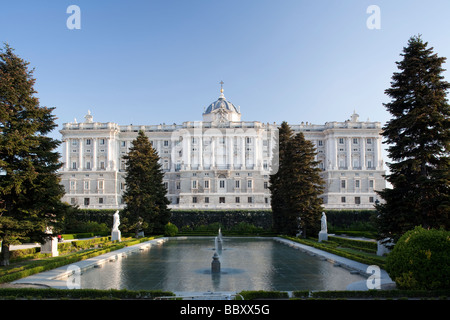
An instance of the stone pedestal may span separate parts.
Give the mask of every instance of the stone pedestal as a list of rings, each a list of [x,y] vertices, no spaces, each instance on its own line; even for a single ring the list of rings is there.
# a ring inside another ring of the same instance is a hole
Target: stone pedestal
[[[211,272],[214,273],[220,273],[220,264],[219,257],[217,253],[218,252],[215,252],[213,258],[213,260],[211,264]]]
[[[119,230],[113,230],[111,234],[111,241],[121,241],[121,231]]]
[[[52,237],[52,238],[48,240],[43,244],[41,246],[41,253],[49,253],[54,257],[59,255],[58,248],[58,241],[57,237]]]
[[[320,231],[318,237],[318,242],[327,241],[328,239],[328,233],[325,231]]]

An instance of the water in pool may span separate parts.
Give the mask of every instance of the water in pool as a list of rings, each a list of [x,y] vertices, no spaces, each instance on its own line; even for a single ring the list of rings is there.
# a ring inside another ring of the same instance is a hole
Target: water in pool
[[[221,269],[220,273],[211,273],[211,264],[215,246],[214,238],[192,239],[184,240],[171,240],[159,246],[154,246],[147,250],[128,255],[116,261],[105,263],[102,268],[92,268],[83,272],[81,278],[81,288],[147,290],[160,290],[176,292],[188,291],[193,292],[219,291],[270,290],[290,291],[299,290],[345,290],[348,284],[367,279],[359,274],[351,274],[348,270],[334,266],[329,262],[290,247],[270,239],[258,238],[224,238],[220,257]]]

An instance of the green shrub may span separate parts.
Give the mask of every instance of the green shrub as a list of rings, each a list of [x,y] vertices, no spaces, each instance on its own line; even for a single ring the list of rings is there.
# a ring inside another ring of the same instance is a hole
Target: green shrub
[[[444,289],[450,287],[450,232],[443,230],[427,230],[421,227],[417,227],[407,232],[400,238],[387,258],[386,265],[386,270],[390,276],[395,282],[400,289],[425,290]]]
[[[289,297],[287,292],[277,291],[265,291],[262,290],[258,291],[242,291],[239,293],[245,300],[266,299],[288,299]]]
[[[178,232],[178,230],[177,226],[169,222],[165,225],[165,229],[164,235],[170,237],[171,237],[175,236]]]

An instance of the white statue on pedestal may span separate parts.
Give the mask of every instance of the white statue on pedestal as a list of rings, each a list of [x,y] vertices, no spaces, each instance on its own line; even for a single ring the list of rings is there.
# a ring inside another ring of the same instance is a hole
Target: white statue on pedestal
[[[326,241],[328,240],[327,225],[327,221],[326,217],[325,212],[322,213],[321,222],[321,230],[319,233],[319,237],[318,242]]]
[[[327,232],[327,219],[325,213],[326,212],[322,212],[321,223],[321,231],[323,232]]]
[[[111,236],[111,241],[121,241],[121,233],[119,229],[118,228],[120,224],[120,220],[119,211],[116,211],[113,216],[113,226]]]

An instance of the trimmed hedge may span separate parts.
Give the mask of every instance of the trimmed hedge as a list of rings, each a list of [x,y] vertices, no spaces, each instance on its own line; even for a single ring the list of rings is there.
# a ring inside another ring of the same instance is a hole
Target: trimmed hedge
[[[325,243],[319,243],[315,241],[306,239],[301,239],[292,237],[282,236],[284,238],[296,242],[317,248],[318,249],[332,253],[352,260],[371,265],[377,265],[384,268],[385,263],[385,259],[381,257],[376,256],[370,257],[360,255],[355,253],[345,252],[333,246],[328,245]]]
[[[337,243],[340,245],[350,248],[361,250],[371,253],[376,253],[377,251],[377,242],[372,241],[368,241],[349,239],[342,238],[338,237],[328,236],[329,240]]]
[[[43,289],[35,288],[0,288],[0,299],[32,298],[51,299],[128,299],[152,299],[164,296],[176,296],[173,292],[157,290],[145,290],[133,291],[124,289],[120,290],[112,289],[108,290],[90,289],[79,289],[75,290],[59,289],[47,288]]]
[[[257,228],[260,228],[264,230],[270,230],[272,227],[272,212],[269,210],[208,210],[210,211],[202,210],[171,210],[172,214],[170,222],[175,225],[181,230],[188,228],[192,230],[205,226],[216,225],[222,227],[222,230],[230,230],[239,225],[251,225]]]
[[[241,291],[239,294],[246,300],[267,299],[289,299],[288,293],[287,292],[277,291],[265,291],[262,290],[258,291]]]
[[[386,266],[386,270],[391,278],[395,281],[397,286],[402,289],[424,290],[443,289],[450,288],[450,231],[433,229],[427,230],[419,226],[414,229],[407,232],[400,238],[387,258]]]
[[[321,291],[311,292],[311,297],[314,298],[337,299],[378,299],[383,298],[387,299],[398,298],[442,298],[446,298],[450,296],[450,290],[449,289],[445,290],[379,290],[357,291]]]

